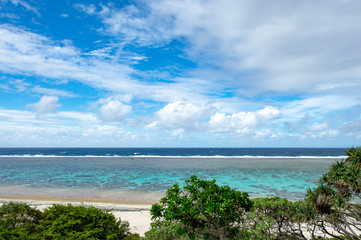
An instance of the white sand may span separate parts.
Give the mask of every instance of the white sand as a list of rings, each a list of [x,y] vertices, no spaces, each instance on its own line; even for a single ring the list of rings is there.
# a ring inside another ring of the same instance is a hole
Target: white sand
[[[78,205],[93,206],[102,209],[112,210],[111,211],[116,217],[129,222],[131,230],[131,232],[141,234],[139,235],[144,236],[144,233],[149,230],[151,221],[151,217],[150,212],[151,205],[134,205],[126,204],[106,203],[92,202],[60,201],[50,201],[30,200],[8,199],[0,199],[0,204],[11,201],[19,202],[23,202],[35,207],[41,211],[55,204],[67,204]]]

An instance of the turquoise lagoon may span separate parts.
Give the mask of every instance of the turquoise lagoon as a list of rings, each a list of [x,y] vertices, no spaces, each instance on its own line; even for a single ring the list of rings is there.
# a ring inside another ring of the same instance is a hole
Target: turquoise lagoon
[[[72,197],[90,200],[95,199],[109,199],[115,201],[121,201],[152,202],[156,201],[174,184],[184,185],[185,180],[194,175],[207,180],[215,179],[219,185],[227,185],[238,190],[246,192],[253,197],[266,197],[277,196],[292,199],[302,199],[308,187],[314,187],[316,182],[333,162],[342,159],[338,157],[256,157],[246,156],[240,157],[200,156],[196,157],[174,156],[111,156],[1,156],[0,161],[0,196],[6,197],[21,196],[46,195],[50,198],[54,196],[67,198]]]

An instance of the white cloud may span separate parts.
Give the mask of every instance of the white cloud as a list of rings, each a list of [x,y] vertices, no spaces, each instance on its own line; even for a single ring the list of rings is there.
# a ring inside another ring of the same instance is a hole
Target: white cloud
[[[312,124],[310,128],[308,129],[311,131],[321,131],[327,129],[329,127],[329,123],[328,122],[324,122],[322,123],[316,123]]]
[[[268,125],[272,125],[272,121],[280,115],[280,112],[277,107],[267,106],[260,110],[245,112],[241,112],[228,114],[220,111],[211,103],[199,105],[178,101],[167,105],[156,113],[156,120],[147,125],[145,129],[155,130],[168,129],[172,129],[172,135],[177,134],[182,134],[186,130],[190,132],[207,132],[211,134],[236,134],[241,135],[252,134],[256,135],[255,132],[257,128]],[[258,136],[265,135],[275,137],[275,133],[269,133],[259,132]]]
[[[264,109],[260,110],[257,111],[257,114],[261,117],[265,119],[271,119],[277,117],[280,113],[280,112],[277,108],[270,106],[266,106]]]
[[[9,83],[15,88],[16,88],[17,91],[22,92],[27,90],[30,85],[30,84],[24,81],[25,80],[18,79],[14,79],[16,80],[11,80]]]
[[[177,79],[172,83],[156,82],[149,83],[136,80],[132,75],[141,74],[130,65],[135,61],[139,61],[146,58],[140,57],[135,54],[120,56],[114,58],[122,57],[124,61],[120,64],[119,61],[108,61],[104,60],[100,53],[90,52],[90,55],[82,52],[67,42],[60,43],[54,42],[43,36],[26,31],[10,25],[0,25],[0,71],[4,73],[29,75],[48,78],[50,80],[74,80],[96,88],[118,93],[134,95],[142,99],[149,99],[157,101],[170,102],[181,100],[190,100],[202,98],[202,94],[207,92],[206,85],[204,81],[200,84],[198,80],[185,78]]]
[[[32,104],[28,104],[28,107],[32,108],[34,110],[39,114],[43,114],[56,112],[56,108],[61,106],[58,102],[59,98],[54,96],[50,96],[44,95],[39,101],[39,102]]]
[[[91,4],[87,6],[83,4],[75,4],[74,7],[82,11],[83,11],[88,14],[94,14],[96,10],[96,7],[92,4]]]
[[[70,147],[79,146],[102,146],[109,146],[108,143],[126,139],[133,139],[135,135],[114,126],[104,125],[96,118],[94,114],[85,112],[65,111],[61,111],[44,115],[40,118],[35,115],[30,111],[8,110],[0,109],[0,135],[3,136],[0,140],[1,146],[30,146],[34,147],[43,146],[48,146],[52,147],[61,146],[66,146]]]
[[[228,115],[224,113],[218,112],[213,115],[210,119],[208,123],[208,131],[212,133],[238,133],[242,135],[248,134],[254,132],[257,127],[266,120],[272,119],[278,116],[280,113],[278,109],[267,105],[264,109],[253,112],[240,112]]]
[[[177,102],[170,103],[156,113],[157,120],[148,125],[147,128],[150,129],[168,128],[195,129],[199,126],[199,121],[204,117],[205,117],[210,107],[203,105],[198,105],[186,102],[176,101]]]
[[[123,104],[118,98],[114,97],[109,97],[105,99],[101,99],[97,102],[99,114],[100,119],[106,122],[118,122],[123,120],[125,115],[126,115],[132,112],[132,107],[128,105]]]
[[[105,138],[122,138],[129,137],[133,138],[137,136],[129,132],[123,131],[125,130],[116,126],[108,125],[96,125],[94,126],[90,126],[84,129],[82,133],[82,135],[86,137]]]
[[[55,96],[66,97],[77,97],[77,95],[67,91],[63,90],[54,89],[39,87],[41,86],[36,86],[31,89],[32,92],[43,94]]]
[[[323,96],[311,97],[298,100],[290,101],[286,102],[282,110],[282,114],[289,118],[296,119],[300,119],[307,114],[319,117],[324,118],[325,114],[332,112],[339,111],[344,111],[345,109],[349,109],[357,106],[360,104],[360,100],[358,96],[354,96],[352,95],[348,96],[336,95],[325,95]]]
[[[20,5],[26,9],[26,10],[31,11],[38,15],[39,17],[40,15],[40,14],[38,10],[34,7],[32,6],[27,2],[23,0],[10,0],[10,2],[16,6]]]
[[[5,91],[10,90],[10,87],[8,85],[0,83],[0,89],[7,90]]]
[[[135,71],[125,64],[111,63],[93,58],[83,58],[80,51],[67,43],[54,43],[49,39],[40,35],[25,31],[9,25],[0,25],[0,71],[12,74],[27,74],[54,79],[71,80],[75,80],[98,88],[123,92],[131,92],[132,89],[136,89],[137,84],[136,81],[131,79],[129,75]]]

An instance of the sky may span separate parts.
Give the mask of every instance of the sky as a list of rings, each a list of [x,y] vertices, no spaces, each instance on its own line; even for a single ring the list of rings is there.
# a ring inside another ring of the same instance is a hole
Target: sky
[[[361,1],[357,0],[155,0],[110,1],[82,0],[0,0],[0,146],[5,147],[347,147],[361,145]]]

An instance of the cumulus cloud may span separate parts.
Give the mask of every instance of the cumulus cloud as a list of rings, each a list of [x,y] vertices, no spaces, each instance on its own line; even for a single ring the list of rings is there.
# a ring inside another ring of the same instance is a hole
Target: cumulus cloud
[[[205,117],[210,107],[204,105],[200,105],[179,101],[175,101],[177,102],[170,103],[156,113],[157,120],[148,125],[147,128],[151,129],[166,128],[174,128],[189,129],[193,129],[199,126],[199,120],[204,117]]]
[[[280,113],[280,112],[277,108],[270,106],[266,106],[264,109],[260,110],[257,111],[257,115],[263,118],[264,119],[271,119],[278,116]]]
[[[41,114],[52,113],[56,112],[56,108],[61,106],[58,102],[59,98],[54,96],[50,96],[44,95],[38,102],[31,104],[26,105],[30,108],[31,108],[37,112],[37,114]]]
[[[208,126],[209,132],[216,133],[232,133],[247,134],[254,130],[261,123],[267,120],[277,117],[280,113],[278,109],[274,107],[268,106],[263,109],[253,112],[240,112],[232,114],[227,114],[218,112],[211,116],[210,121],[209,119]]]
[[[107,98],[98,100],[96,104],[98,107],[99,114],[99,118],[105,122],[118,122],[123,120],[125,115],[126,115],[132,112],[132,107],[128,105],[125,105],[119,98],[115,97],[109,97]],[[126,95],[125,99],[129,98]]]
[[[156,120],[147,125],[146,128],[151,130],[170,129],[177,134],[182,133],[186,130],[192,132],[207,132],[213,134],[232,134],[234,133],[243,135],[253,133],[254,135],[258,127],[262,127],[266,125],[270,125],[269,123],[265,124],[268,120],[272,121],[280,115],[280,111],[278,108],[271,106],[267,106],[259,110],[246,112],[228,113],[217,111],[217,108],[210,104],[194,104],[186,102],[177,101],[177,102],[170,103],[156,113]],[[258,136],[271,136],[275,137],[276,135],[269,130],[263,129],[258,133]]]
[[[130,144],[131,140],[136,138],[136,135],[117,126],[113,126],[108,124],[103,124],[91,113],[86,112],[64,111],[60,111],[55,114],[51,113],[44,115],[40,118],[35,116],[31,111],[7,110],[0,109],[0,135],[3,136],[0,140],[0,144],[4,146],[10,146],[14,147],[23,146],[33,147],[46,146],[52,147],[57,146],[66,146],[70,147],[79,146],[119,146],[125,143]]]

